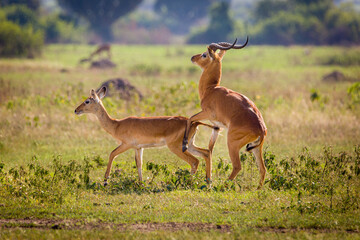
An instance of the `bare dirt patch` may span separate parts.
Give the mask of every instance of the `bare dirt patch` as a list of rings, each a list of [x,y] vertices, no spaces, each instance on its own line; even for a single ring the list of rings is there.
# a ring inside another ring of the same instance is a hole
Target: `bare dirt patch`
[[[49,230],[53,229],[74,230],[88,230],[105,229],[123,231],[134,231],[145,232],[161,231],[170,232],[183,231],[206,232],[215,231],[223,233],[232,233],[232,225],[207,223],[180,223],[176,222],[156,223],[144,223],[120,224],[98,221],[90,221],[70,219],[32,219],[0,219],[0,229],[13,228],[32,228]],[[360,234],[359,230],[355,229],[330,229],[308,228],[287,228],[265,227],[256,227],[252,230],[259,232],[277,233],[281,234],[301,232],[322,233],[333,233],[344,232],[352,234]]]
[[[336,229],[310,228],[289,228],[265,227],[257,227],[259,228],[255,228],[260,232],[264,232],[283,233],[294,233],[302,231],[305,232],[324,233],[333,233],[340,232],[355,233],[359,233],[359,231],[355,229],[346,229],[344,230]]]
[[[65,219],[67,220],[51,219],[0,219],[0,228],[27,228],[50,229],[80,230],[105,229],[114,229],[122,231],[138,231],[142,232],[161,231],[188,231],[207,232],[215,230],[221,232],[231,232],[231,225],[223,225],[208,223],[178,223],[174,222],[162,223],[146,223],[124,224],[119,224],[109,223],[98,221],[89,222],[81,220],[73,220]]]

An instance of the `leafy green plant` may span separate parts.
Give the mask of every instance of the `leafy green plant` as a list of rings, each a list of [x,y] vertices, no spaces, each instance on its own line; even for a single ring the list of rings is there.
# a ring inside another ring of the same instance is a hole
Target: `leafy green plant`
[[[307,148],[304,148],[303,153],[299,155],[298,159],[290,159],[290,161],[284,159],[279,162],[276,161],[275,155],[265,152],[265,159],[270,177],[267,181],[271,189],[278,190],[294,190],[298,192],[298,197],[296,207],[300,212],[305,211],[304,208],[308,208],[313,209],[319,207],[320,203],[313,202],[303,203],[302,196],[306,195],[323,194],[329,197],[328,209],[332,209],[336,208],[342,211],[347,211],[353,209],[357,209],[360,207],[359,196],[360,192],[356,186],[360,183],[359,171],[360,167],[359,163],[360,161],[360,147],[356,146],[354,151],[355,155],[351,155],[344,152],[334,155],[331,148],[324,148],[324,153],[322,157],[316,158],[311,155]]]
[[[327,98],[329,97],[321,95],[317,89],[311,89],[310,94],[310,100],[314,103],[318,103],[321,109],[324,109],[325,105],[326,104],[327,104],[329,99]]]
[[[350,98],[350,108],[353,108],[360,103],[360,82],[355,82],[357,83],[352,84],[347,90],[348,95]]]
[[[311,89],[311,92],[310,99],[312,102],[317,101],[321,99],[320,92],[319,94],[318,90],[314,89]]]
[[[113,172],[106,188],[100,189],[108,193],[112,194],[127,193],[125,194],[133,193],[142,194],[146,193],[169,192],[177,190],[188,190],[211,191],[221,192],[230,191],[237,191],[250,186],[241,186],[241,180],[237,181],[233,181],[227,180],[229,169],[230,171],[230,164],[220,158],[216,166],[216,179],[209,183],[206,182],[204,176],[205,174],[203,170],[198,170],[197,174],[191,175],[189,170],[178,168],[174,170],[170,170],[167,165],[158,164],[151,162],[146,163],[146,170],[150,172],[150,177],[142,182],[137,181],[137,172],[127,169],[126,171],[122,169]],[[243,164],[247,158],[247,154],[242,154],[241,157]],[[202,165],[202,169],[206,168]]]
[[[91,170],[93,167],[89,159],[84,159],[83,163],[78,163],[75,161],[70,161],[64,164],[59,156],[54,158],[50,167],[45,167],[40,164],[36,156],[34,156],[30,162],[25,166],[14,167],[7,171],[3,170],[5,164],[0,164],[0,177],[2,188],[2,194],[7,194],[11,197],[15,197],[28,202],[47,202],[51,203],[62,204],[67,196],[72,194],[81,188],[86,189],[93,187],[93,183],[91,183],[89,175]]]

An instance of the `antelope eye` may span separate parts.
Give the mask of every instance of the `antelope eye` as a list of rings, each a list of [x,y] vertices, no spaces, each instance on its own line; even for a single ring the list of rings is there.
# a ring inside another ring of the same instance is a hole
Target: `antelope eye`
[[[85,102],[85,104],[89,104],[90,102],[90,100],[88,98]]]
[[[206,53],[203,53],[202,56],[204,58],[206,58],[207,54],[206,56]]]

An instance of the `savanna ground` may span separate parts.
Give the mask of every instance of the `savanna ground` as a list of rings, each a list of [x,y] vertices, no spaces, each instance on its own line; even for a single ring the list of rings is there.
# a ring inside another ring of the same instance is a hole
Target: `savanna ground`
[[[122,154],[114,161],[110,183],[106,188],[101,186],[109,153],[118,145],[100,126],[96,118],[90,115],[76,116],[74,110],[88,95],[91,88],[97,88],[105,80],[119,77],[127,79],[145,95],[143,100],[136,99],[126,102],[116,97],[104,99],[104,104],[111,116],[120,118],[132,115],[141,116],[178,115],[191,116],[200,110],[197,87],[201,70],[190,62],[190,56],[205,51],[205,46],[113,46],[113,59],[118,68],[107,70],[88,69],[88,65],[78,65],[78,60],[88,55],[93,48],[79,45],[51,45],[46,47],[42,57],[34,60],[0,58],[0,238],[52,239],[59,238],[79,239],[102,238],[215,239],[262,239],[281,238],[314,239],[360,238],[360,56],[360,47],[279,47],[251,46],[241,50],[228,51],[223,61],[223,85],[246,95],[256,103],[262,113],[268,128],[264,154],[268,172],[263,190],[257,191],[258,172],[251,154],[241,153],[242,169],[234,182],[225,181],[232,170],[226,146],[226,130],[222,131],[214,150],[213,161],[213,181],[210,186],[204,182],[205,168],[203,159],[196,175],[190,177],[188,165],[165,148],[144,150],[143,182],[138,182],[133,149]],[[336,70],[345,74],[347,81],[333,82],[322,82],[323,76]],[[205,147],[211,134],[207,128],[200,128],[196,140],[198,145]]]

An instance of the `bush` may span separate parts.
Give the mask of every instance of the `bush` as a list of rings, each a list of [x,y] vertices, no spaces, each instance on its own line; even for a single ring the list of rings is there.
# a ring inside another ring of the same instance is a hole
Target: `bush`
[[[16,24],[8,21],[0,22],[0,56],[7,57],[22,57],[24,56],[32,58],[41,53],[41,49],[43,45],[43,35],[42,31],[38,30],[36,31],[30,26],[23,27],[23,28]]]
[[[29,29],[32,28],[36,32],[40,31],[45,33],[42,35],[46,38],[40,41],[41,43],[44,41],[47,43],[61,43],[78,42],[82,42],[84,38],[84,33],[87,27],[80,27],[76,25],[77,18],[72,18],[66,15],[57,14],[53,14],[42,17],[39,17],[36,12],[28,8],[24,5],[12,5],[4,8],[0,10],[0,21],[8,21],[18,25],[23,28]]]

